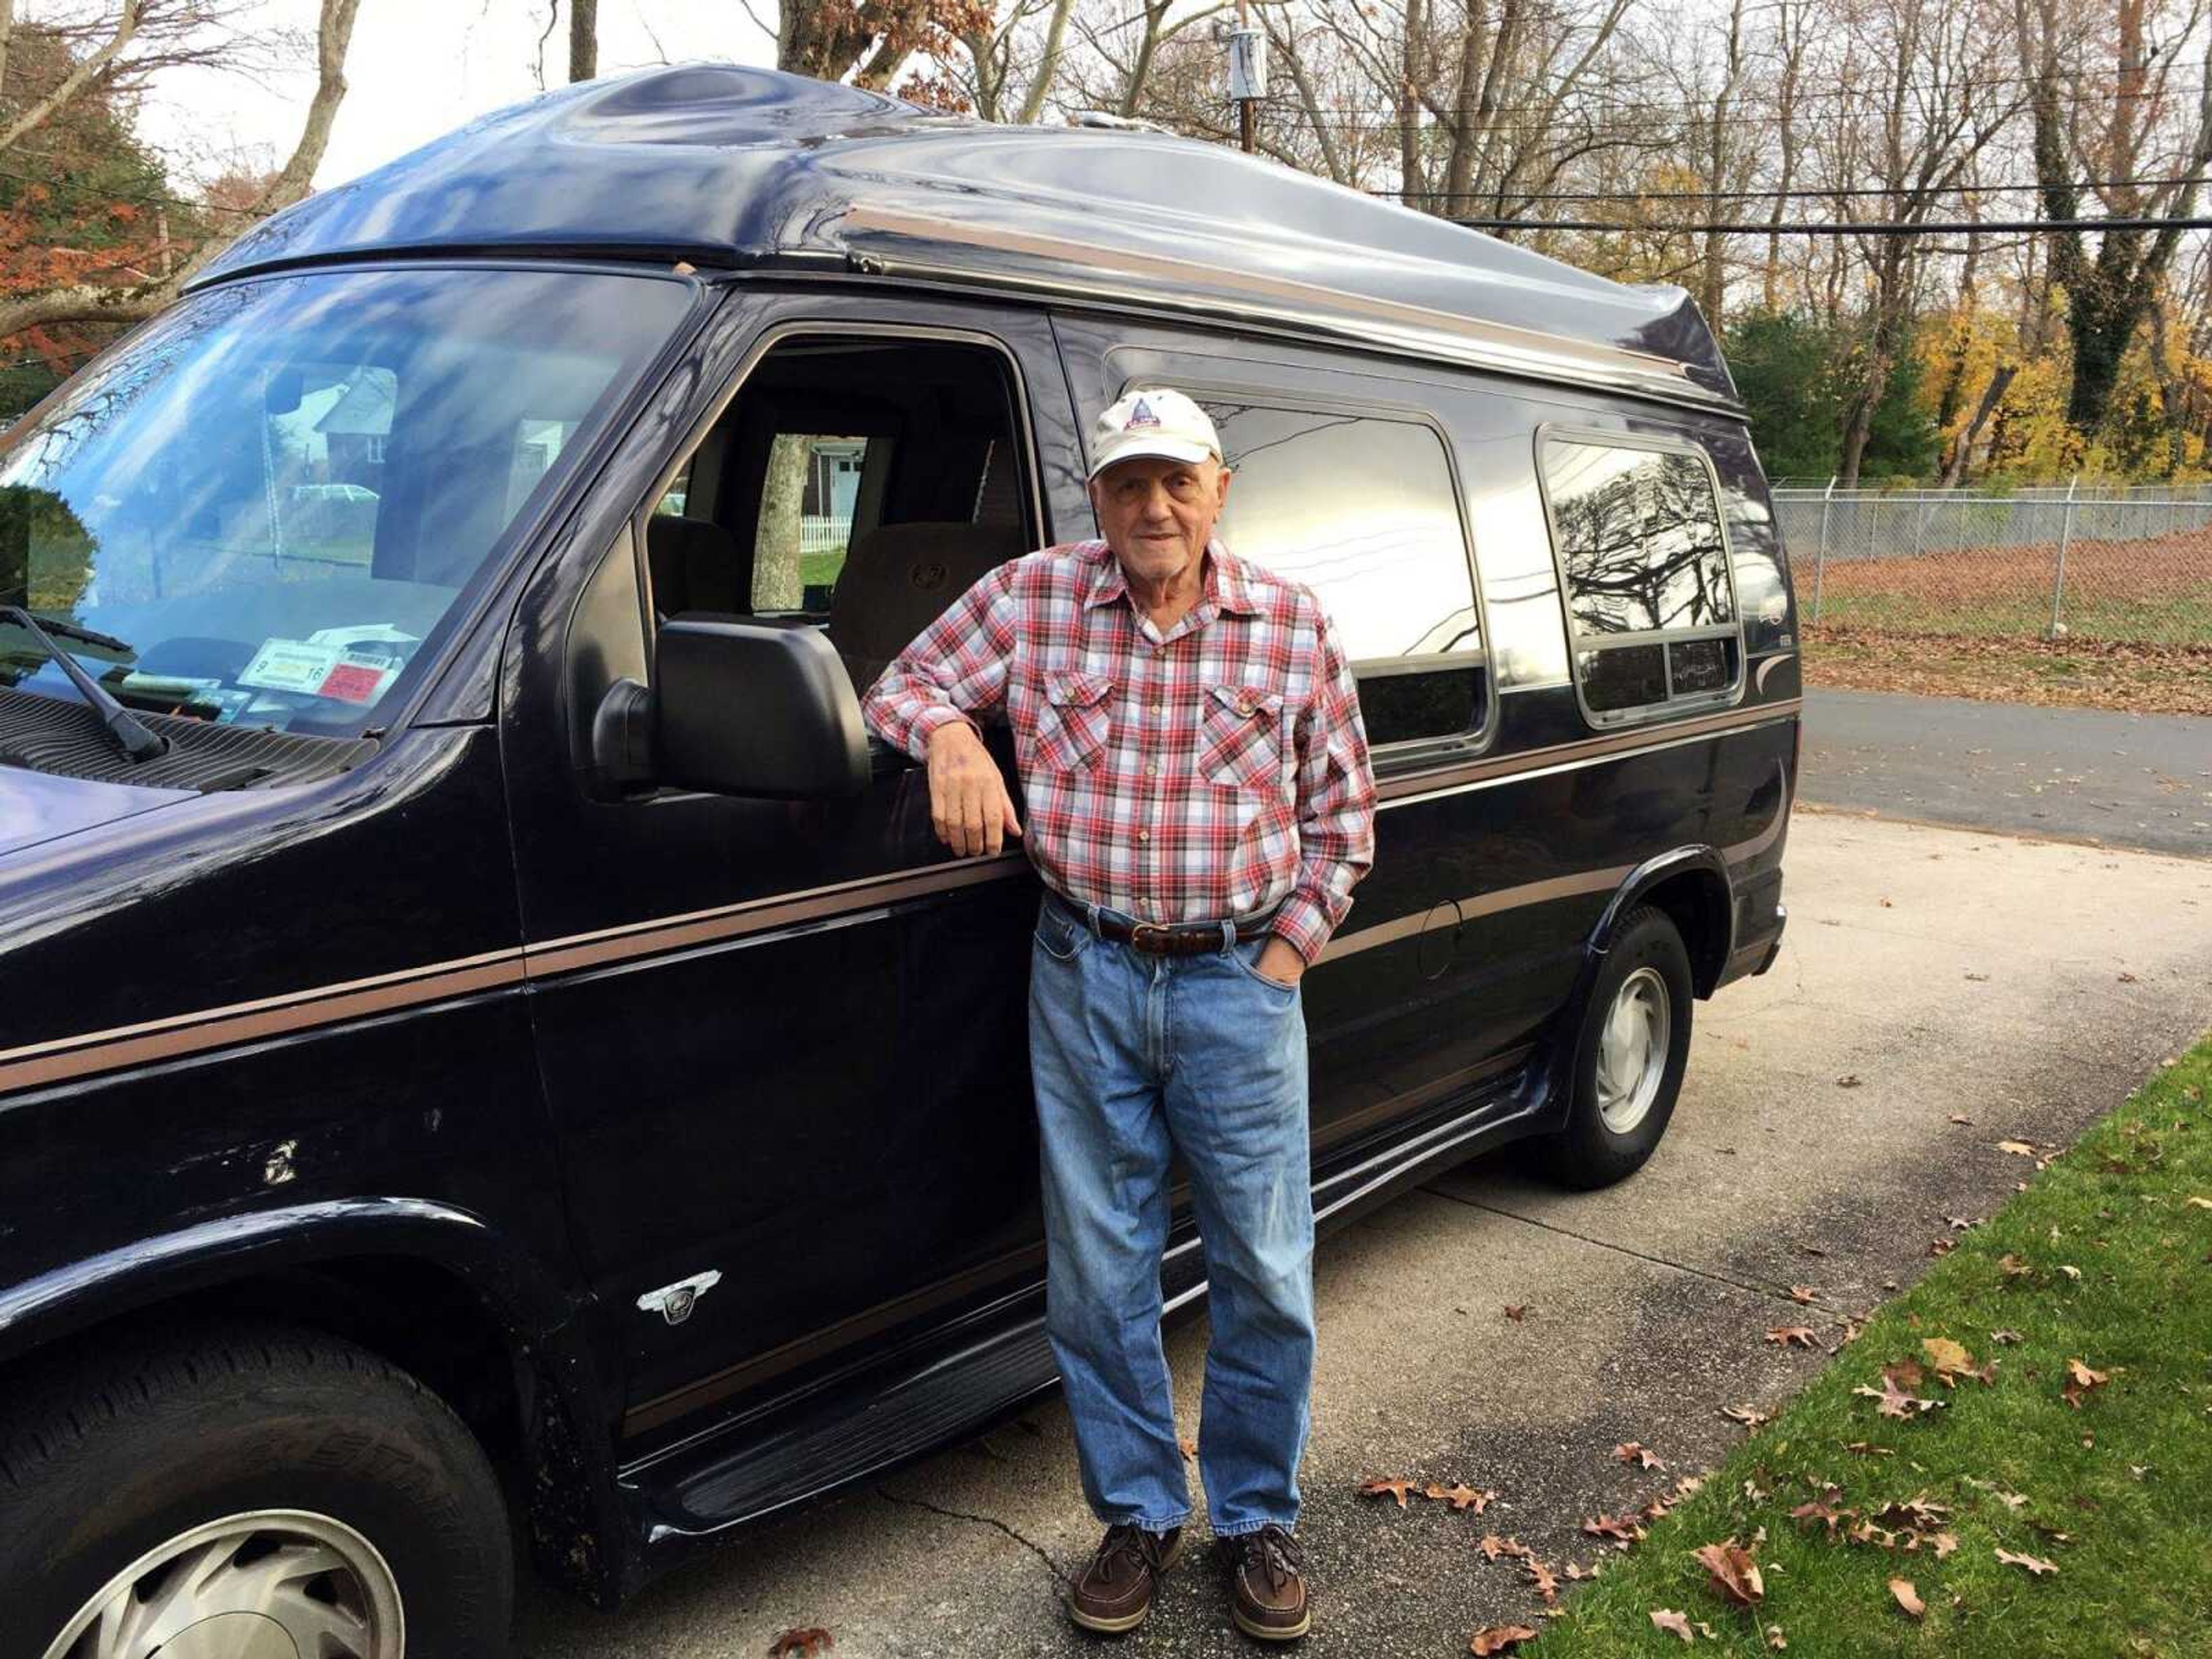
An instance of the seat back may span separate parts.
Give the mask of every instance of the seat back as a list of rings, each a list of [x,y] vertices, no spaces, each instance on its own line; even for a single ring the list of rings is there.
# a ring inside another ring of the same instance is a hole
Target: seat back
[[[647,550],[656,613],[664,617],[691,611],[742,614],[748,610],[739,593],[737,541],[729,531],[719,524],[657,514],[648,519]]]
[[[833,589],[829,632],[858,691],[864,693],[885,666],[975,581],[1000,565],[1029,550],[1018,526],[916,520],[878,526],[853,541]]]

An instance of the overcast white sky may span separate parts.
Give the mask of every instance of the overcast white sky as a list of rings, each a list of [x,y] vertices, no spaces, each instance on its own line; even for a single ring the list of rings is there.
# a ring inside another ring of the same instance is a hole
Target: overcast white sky
[[[348,91],[315,183],[325,187],[364,173],[483,112],[528,98],[539,90],[532,71],[546,15],[544,0],[362,0],[347,64]],[[173,70],[155,88],[143,109],[141,131],[172,162],[177,182],[185,184],[219,170],[224,155],[244,146],[258,167],[279,165],[290,153],[313,84],[312,63],[266,88],[238,76],[203,70]],[[775,46],[735,0],[599,0],[599,71],[604,76],[662,61],[712,58],[772,64]],[[312,39],[319,11],[317,0],[260,0],[258,16],[274,27],[294,27]],[[562,27],[544,47],[548,84],[566,81],[566,7]],[[754,9],[773,22],[775,0],[758,0]]]

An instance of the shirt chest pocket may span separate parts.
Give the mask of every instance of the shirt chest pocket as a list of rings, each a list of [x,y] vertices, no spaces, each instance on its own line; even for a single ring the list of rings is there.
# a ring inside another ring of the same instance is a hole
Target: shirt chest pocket
[[[1109,677],[1078,672],[1048,673],[1037,706],[1034,752],[1036,767],[1042,771],[1084,771],[1095,767],[1104,751],[1110,732],[1110,708],[1116,682]]]
[[[1200,775],[1213,784],[1243,788],[1279,787],[1281,781],[1283,741],[1281,728],[1284,699],[1281,694],[1228,684],[1206,685],[1202,710],[1197,765]]]

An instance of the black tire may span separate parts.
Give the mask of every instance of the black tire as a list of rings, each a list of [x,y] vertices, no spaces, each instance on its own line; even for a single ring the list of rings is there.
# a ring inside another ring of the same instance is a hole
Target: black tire
[[[241,1322],[157,1335],[127,1346],[79,1346],[68,1360],[0,1383],[0,1607],[8,1658],[42,1659],[65,1627],[117,1575],[198,1528],[258,1511],[295,1511],[349,1529],[380,1555],[404,1616],[406,1654],[447,1659],[489,1659],[506,1650],[514,1584],[509,1521],[492,1468],[471,1431],[416,1379],[368,1352],[331,1335],[277,1324]],[[307,1582],[304,1592],[325,1601],[349,1592],[340,1577]],[[246,1540],[236,1559],[250,1564],[280,1533]]]
[[[1645,906],[1631,912],[1595,977],[1575,1042],[1571,1073],[1571,1097],[1566,1124],[1557,1133],[1537,1139],[1532,1148],[1535,1163],[1550,1179],[1569,1188],[1589,1190],[1611,1185],[1635,1172],[1649,1158],[1666,1130],[1679,1093],[1690,1043],[1693,992],[1688,957],[1680,933],[1668,915]],[[1601,1116],[1598,1072],[1599,1048],[1606,1024],[1624,984],[1645,968],[1656,974],[1667,994],[1668,1048],[1656,1095],[1638,1121],[1626,1133],[1616,1132]]]

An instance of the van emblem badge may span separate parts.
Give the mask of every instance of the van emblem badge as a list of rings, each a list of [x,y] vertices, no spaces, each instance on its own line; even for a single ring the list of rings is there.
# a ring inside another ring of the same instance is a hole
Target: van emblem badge
[[[1124,430],[1131,429],[1140,427],[1158,427],[1160,422],[1146,400],[1139,398],[1129,415]]]
[[[644,1293],[637,1300],[636,1305],[641,1311],[659,1313],[672,1328],[688,1320],[699,1297],[721,1281],[720,1271],[709,1269],[672,1285]]]
[[[933,562],[916,564],[910,572],[910,580],[914,587],[920,592],[933,592],[944,585],[948,574],[945,564]]]

